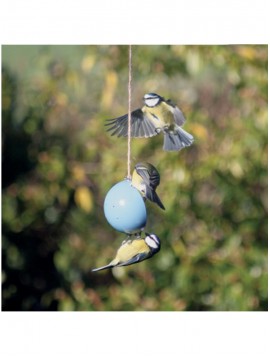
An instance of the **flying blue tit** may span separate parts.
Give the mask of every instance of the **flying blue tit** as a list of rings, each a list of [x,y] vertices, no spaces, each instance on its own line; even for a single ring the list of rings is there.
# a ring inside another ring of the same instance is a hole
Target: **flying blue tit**
[[[138,237],[132,240],[133,239],[124,240],[120,247],[117,251],[116,256],[108,265],[98,268],[91,270],[94,272],[115,267],[125,266],[137,263],[150,258],[160,250],[161,243],[159,238],[155,234],[151,234],[145,233],[145,238]]]
[[[157,204],[161,209],[166,210],[160,199],[155,191],[160,182],[160,176],[157,170],[152,164],[148,163],[141,162],[141,163],[136,164],[132,176],[132,186],[139,190],[143,197],[144,197]]]
[[[144,95],[143,99],[144,101],[144,106],[131,112],[131,137],[151,137],[163,132],[164,138],[163,150],[168,151],[178,151],[191,145],[194,140],[193,136],[181,128],[185,122],[185,118],[182,112],[171,100],[167,100],[155,93],[149,93]],[[120,137],[128,135],[128,114],[123,115],[123,116],[112,119],[108,119],[105,125],[108,126],[108,130],[111,134]]]

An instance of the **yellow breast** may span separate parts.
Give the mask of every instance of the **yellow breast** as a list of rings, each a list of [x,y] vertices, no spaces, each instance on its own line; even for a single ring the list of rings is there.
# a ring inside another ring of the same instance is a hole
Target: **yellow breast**
[[[155,107],[152,108],[146,107],[143,108],[143,111],[147,113],[147,115],[157,128],[159,127],[170,126],[174,123],[174,117],[170,107],[165,102],[161,102],[160,104]]]
[[[143,239],[136,239],[130,242],[129,241],[121,246],[118,251],[115,259],[119,262],[124,262],[130,259],[136,255],[142,253],[149,252],[150,250],[149,248]]]
[[[132,185],[142,193],[143,190],[145,190],[145,186],[144,182],[142,178],[136,171],[137,170],[134,170],[132,176]]]

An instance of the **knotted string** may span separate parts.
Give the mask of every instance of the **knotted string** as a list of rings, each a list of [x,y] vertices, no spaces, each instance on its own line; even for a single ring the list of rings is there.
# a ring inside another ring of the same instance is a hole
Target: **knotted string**
[[[132,72],[132,47],[133,46],[129,45],[129,66],[128,89],[128,131],[127,136],[128,134],[127,153],[127,178],[130,179],[131,179],[131,92]]]

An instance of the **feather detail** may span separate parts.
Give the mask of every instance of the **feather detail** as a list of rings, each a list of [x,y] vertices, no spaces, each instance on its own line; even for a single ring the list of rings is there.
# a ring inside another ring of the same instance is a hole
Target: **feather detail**
[[[192,144],[194,140],[193,136],[180,127],[176,127],[174,131],[164,130],[164,142],[163,149],[166,151],[178,151]]]
[[[157,135],[156,129],[154,125],[145,113],[140,109],[136,109],[131,114],[131,137],[149,137]],[[112,119],[108,119],[105,125],[108,127],[107,131],[110,132],[112,136],[116,135],[119,137],[123,137],[127,136],[128,128],[128,115],[126,114],[120,117]]]

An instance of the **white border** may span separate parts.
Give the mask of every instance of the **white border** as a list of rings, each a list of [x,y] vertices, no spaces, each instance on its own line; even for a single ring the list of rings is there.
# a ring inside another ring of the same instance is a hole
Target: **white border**
[[[1,0],[0,11],[0,40],[2,44],[143,44],[228,44],[237,43],[260,44],[269,43],[269,11],[266,0],[249,1],[231,0],[224,1],[212,0],[197,1],[191,0],[182,1],[132,0],[99,0],[95,2],[87,0],[55,0]],[[45,313],[14,313],[2,312],[0,317],[1,355],[7,357],[30,356],[123,356],[192,356],[247,357],[270,355],[269,344],[269,314],[265,312],[255,313],[195,313]]]
[[[224,1],[216,0],[165,0],[138,0],[134,1],[118,0],[100,0],[96,1],[82,0],[38,0],[2,0],[0,6],[0,25],[1,43],[8,44],[113,44],[207,44],[230,44],[255,43],[264,44],[269,42],[269,21],[267,0],[228,0]]]
[[[267,313],[231,313],[227,312],[211,313],[169,313],[165,312],[153,313],[149,312],[105,313],[35,313],[1,313],[1,323],[5,338],[1,342],[1,352],[5,352],[2,356],[9,357],[26,356],[30,357],[65,356],[124,356],[133,357],[144,356],[197,357],[201,356],[220,357],[240,357],[269,356],[269,329],[263,327],[267,322]]]

